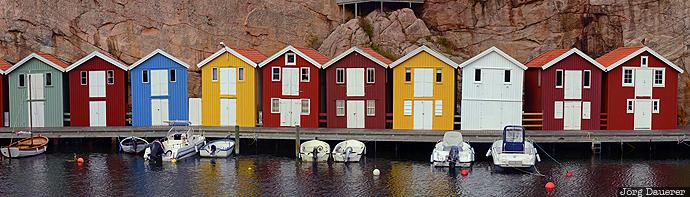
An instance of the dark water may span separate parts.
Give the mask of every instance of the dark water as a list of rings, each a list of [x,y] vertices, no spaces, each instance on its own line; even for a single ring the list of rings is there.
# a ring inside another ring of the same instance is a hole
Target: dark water
[[[175,164],[167,163],[160,167],[146,166],[141,156],[112,153],[91,153],[83,155],[87,163],[79,165],[69,161],[73,154],[56,152],[30,158],[0,161],[0,196],[64,196],[76,194],[87,196],[140,196],[145,195],[168,196],[258,196],[447,196],[451,195],[476,196],[542,196],[547,195],[608,196],[615,195],[618,186],[690,186],[690,159],[682,158],[662,159],[610,157],[606,158],[593,157],[564,159],[561,166],[542,155],[543,161],[538,164],[538,170],[547,177],[532,175],[513,170],[507,173],[494,173],[488,160],[478,150],[477,158],[482,160],[473,165],[469,176],[463,177],[458,172],[449,173],[447,169],[429,167],[428,156],[414,160],[369,157],[359,164],[300,163],[288,156],[273,156],[268,154],[248,155],[225,159],[213,159],[190,158]],[[548,193],[544,188],[547,179],[556,183],[557,189]],[[380,169],[381,175],[377,177],[372,175],[373,168]],[[564,177],[567,170],[575,173],[574,177]]]

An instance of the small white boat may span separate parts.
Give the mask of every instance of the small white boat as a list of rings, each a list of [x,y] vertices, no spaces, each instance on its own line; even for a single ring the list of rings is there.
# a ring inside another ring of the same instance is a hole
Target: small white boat
[[[231,155],[234,149],[235,142],[231,139],[219,139],[206,143],[206,145],[201,148],[199,152],[201,157],[205,157],[220,158],[227,157]]]
[[[328,143],[318,140],[311,140],[301,144],[300,149],[300,157],[302,161],[310,161],[323,162],[328,161],[331,152],[330,150],[330,146]]]
[[[486,155],[492,157],[494,165],[500,167],[526,168],[530,168],[534,166],[536,162],[540,160],[537,150],[531,142],[525,140],[525,129],[521,126],[505,126],[503,133],[503,140],[499,140],[493,143],[491,148],[488,151]]]
[[[160,144],[160,148],[154,148],[155,152],[151,150],[153,145],[145,149],[144,158],[147,160],[155,160],[160,159],[163,161],[171,161],[175,162],[195,155],[199,152],[199,149],[205,145],[205,137],[201,134],[194,131],[191,127],[187,127],[187,131],[182,131],[176,130],[178,127],[171,127],[165,139],[161,142],[155,141]],[[174,123],[170,125],[180,125],[179,121]]]
[[[49,140],[47,137],[39,135],[40,136],[33,136],[14,142],[9,145],[5,147],[0,147],[0,151],[4,157],[15,158],[28,157],[38,155],[46,152]]]
[[[120,147],[123,152],[130,153],[139,153],[143,151],[147,148],[149,143],[144,139],[134,136],[130,136],[120,141]]]
[[[334,147],[332,154],[334,162],[359,162],[360,158],[366,153],[366,147],[364,143],[360,141],[356,140],[346,140],[339,143]]]
[[[473,148],[467,143],[463,141],[462,134],[459,132],[453,131],[449,131],[444,134],[443,140],[438,142],[432,152],[431,157],[431,162],[433,166],[438,167],[453,167],[457,166],[466,167],[470,166],[475,159],[475,153]]]

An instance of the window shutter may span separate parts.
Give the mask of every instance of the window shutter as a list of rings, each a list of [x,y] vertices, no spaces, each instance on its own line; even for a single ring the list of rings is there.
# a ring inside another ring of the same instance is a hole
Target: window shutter
[[[555,101],[554,106],[554,118],[557,119],[562,119],[563,117],[563,102],[561,101]]]

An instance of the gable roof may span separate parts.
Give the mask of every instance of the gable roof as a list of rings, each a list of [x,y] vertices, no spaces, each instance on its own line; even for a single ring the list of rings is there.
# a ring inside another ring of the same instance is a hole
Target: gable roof
[[[5,71],[11,67],[12,67],[12,64],[9,63],[2,59],[0,59],[0,74],[5,74]]]
[[[202,67],[226,52],[231,54],[236,57],[250,65],[257,68],[258,63],[266,59],[266,56],[262,54],[258,51],[254,49],[246,49],[223,47],[216,52],[199,63],[197,65],[198,69]]]
[[[63,61],[56,57],[52,55],[47,53],[37,52],[38,53],[33,53],[27,56],[23,59],[15,64],[4,72],[6,73],[10,73],[25,63],[34,58],[62,72],[65,72],[65,69],[70,66],[69,65]]]
[[[388,65],[393,62],[389,59],[381,55],[372,49],[370,48],[360,48],[356,46],[352,47],[346,51],[340,54],[323,65],[322,68],[324,69],[337,62],[343,58],[354,52],[356,52],[360,54],[368,59],[385,68],[388,68]]]
[[[65,72],[68,72],[72,70],[82,64],[95,57],[97,57],[113,65],[126,71],[128,70],[128,66],[123,63],[108,53],[96,51],[93,51],[92,53],[79,60],[68,67],[66,68]]]
[[[604,71],[607,69],[598,62],[593,59],[576,48],[570,49],[557,49],[549,51],[535,58],[526,64],[527,67],[532,68],[540,68],[544,70],[566,58],[571,55],[575,54],[583,58],[594,65],[598,68]]]
[[[680,73],[685,72],[681,68],[662,56],[651,49],[645,46],[634,46],[630,47],[621,47],[614,50],[596,59],[601,64],[606,67],[606,71],[609,71],[626,62],[644,52],[648,52],[668,65]]]
[[[426,52],[438,59],[454,68],[458,68],[459,65],[445,56],[431,49],[424,45],[423,45],[408,53],[402,57],[390,64],[389,67],[392,68],[400,64],[413,57],[422,52]]]
[[[461,68],[466,66],[472,63],[477,60],[478,60],[487,55],[493,52],[497,53],[498,54],[504,58],[508,60],[522,69],[525,70],[528,68],[520,62],[516,60],[501,50],[494,46],[473,57],[459,65]]]
[[[302,47],[294,47],[290,45],[280,51],[271,56],[259,64],[258,67],[262,67],[281,56],[286,52],[291,51],[296,54],[303,58],[318,68],[322,68],[322,65],[328,62],[328,58],[324,56],[314,49]]]
[[[185,68],[189,68],[189,65],[182,61],[176,58],[171,55],[160,49],[157,49],[152,52],[139,60],[131,65],[129,66],[129,70],[133,69],[137,66],[141,64],[147,60],[151,58],[157,54],[160,54],[181,65],[185,67]]]

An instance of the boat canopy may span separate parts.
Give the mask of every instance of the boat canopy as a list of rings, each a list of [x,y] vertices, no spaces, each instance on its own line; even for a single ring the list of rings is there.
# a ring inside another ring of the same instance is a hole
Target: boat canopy
[[[456,146],[460,147],[463,142],[462,136],[460,132],[453,131],[449,131],[444,134],[443,140],[443,144],[445,147]]]
[[[523,127],[519,126],[509,126],[511,125],[504,127],[503,138],[503,152],[523,152],[524,150],[524,135],[525,131]]]

